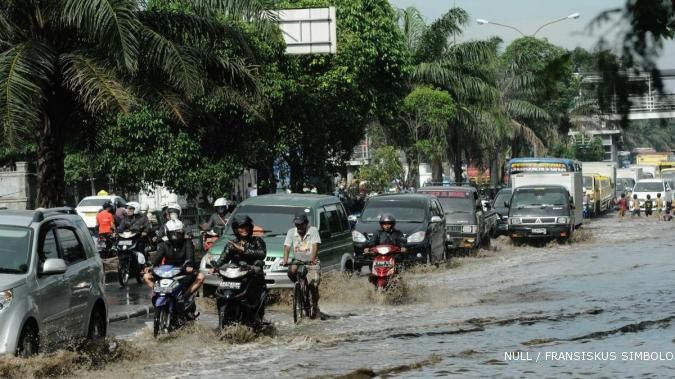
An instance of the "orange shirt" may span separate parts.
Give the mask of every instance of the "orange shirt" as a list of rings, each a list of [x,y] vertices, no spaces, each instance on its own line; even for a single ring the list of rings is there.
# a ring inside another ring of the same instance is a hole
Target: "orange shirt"
[[[102,210],[104,211],[99,212],[96,217],[97,223],[99,227],[99,234],[113,233],[114,219],[112,214],[106,210]]]

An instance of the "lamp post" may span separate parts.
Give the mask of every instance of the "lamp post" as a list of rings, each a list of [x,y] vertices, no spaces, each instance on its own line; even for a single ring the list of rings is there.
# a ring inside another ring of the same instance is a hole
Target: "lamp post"
[[[580,13],[576,12],[565,17],[553,20],[543,24],[537,28],[535,32],[530,36],[534,37],[543,28],[552,24],[563,21],[573,19],[577,19],[580,17]],[[476,19],[476,22],[480,25],[492,24],[495,25],[511,29],[517,31],[521,36],[525,37],[527,35],[517,28],[513,26],[499,23],[491,21],[484,19]]]

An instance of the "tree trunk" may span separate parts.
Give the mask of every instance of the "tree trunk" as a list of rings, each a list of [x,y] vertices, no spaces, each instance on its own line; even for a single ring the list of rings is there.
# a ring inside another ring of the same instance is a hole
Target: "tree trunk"
[[[463,173],[462,166],[462,152],[459,139],[459,136],[455,136],[454,141],[454,147],[452,157],[453,155],[453,169],[455,177],[455,183],[463,183],[462,171]]]
[[[406,185],[408,188],[412,187],[419,188],[419,162],[418,155],[415,151],[407,156],[408,163],[409,167],[407,180],[406,181]]]
[[[490,179],[491,177],[490,184],[491,186],[495,187],[500,184],[501,164],[501,156],[499,148],[495,146],[495,148],[492,152],[490,162]]]
[[[63,129],[56,120],[49,118],[44,121],[43,126],[38,135],[39,143],[37,165],[37,181],[38,185],[37,200],[37,206],[46,208],[63,206],[65,190],[64,175],[64,143]]]
[[[432,182],[437,183],[442,183],[443,179],[442,177],[443,171],[442,162],[438,157],[434,157],[432,160]]]

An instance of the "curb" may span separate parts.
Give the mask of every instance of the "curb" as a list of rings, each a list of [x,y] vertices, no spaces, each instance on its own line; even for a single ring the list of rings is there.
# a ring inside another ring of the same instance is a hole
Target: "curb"
[[[154,313],[154,307],[149,306],[145,306],[141,309],[138,309],[134,311],[125,313],[119,313],[112,315],[108,318],[109,323],[127,320],[133,318],[145,316],[146,317]]]

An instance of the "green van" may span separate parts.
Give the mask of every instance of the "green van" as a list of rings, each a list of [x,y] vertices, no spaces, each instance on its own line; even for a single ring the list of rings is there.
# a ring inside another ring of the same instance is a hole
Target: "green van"
[[[319,249],[319,259],[323,270],[330,269],[345,271],[353,271],[354,261],[350,226],[344,207],[337,197],[325,195],[307,194],[272,194],[249,198],[238,205],[230,219],[240,215],[247,215],[253,219],[255,225],[265,230],[263,237],[267,247],[267,256],[265,260],[265,270],[267,278],[276,281],[268,288],[293,288],[292,284],[287,275],[287,267],[281,266],[283,255],[283,246],[286,234],[293,227],[292,220],[296,214],[305,213],[310,221],[310,225],[318,228],[322,242]],[[205,292],[209,293],[220,282],[214,275],[208,275],[209,262],[218,258],[225,248],[227,240],[233,238],[231,229],[227,229],[226,234],[210,249],[209,253],[201,260],[200,269],[206,276],[205,285]]]

